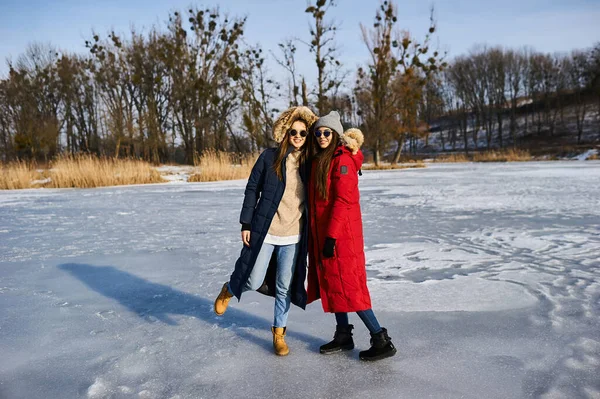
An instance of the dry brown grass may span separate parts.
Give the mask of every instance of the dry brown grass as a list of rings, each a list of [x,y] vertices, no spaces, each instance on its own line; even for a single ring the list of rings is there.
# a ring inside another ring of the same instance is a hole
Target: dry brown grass
[[[587,159],[588,160],[598,160],[600,159],[598,155],[599,154],[594,154],[590,155]]]
[[[148,163],[140,160],[107,158],[100,158],[93,156],[82,155],[78,156],[69,156],[59,158],[52,163],[52,168],[50,172],[51,181],[47,187],[58,188],[87,188],[122,185],[136,184],[159,183],[163,181],[159,173]]]
[[[533,159],[532,155],[527,150],[513,149],[505,149],[507,150],[489,151],[481,152],[470,154],[470,156],[466,156],[465,154],[451,154],[438,156],[435,160],[435,162],[457,163],[460,162],[517,162],[532,161]]]
[[[473,156],[473,162],[522,162],[531,161],[532,157],[530,153],[526,150],[514,149],[507,149],[509,150],[497,151],[488,151],[480,153],[475,153]]]
[[[226,180],[248,179],[253,166],[258,157],[258,154],[236,154],[214,151],[206,151],[203,155],[196,158],[195,163],[200,169],[199,173],[191,175],[188,180],[190,182],[206,182]]]
[[[417,161],[410,164],[379,164],[381,165],[370,164],[363,166],[362,170],[398,170],[403,169],[422,168],[426,167],[425,163],[421,161]]]
[[[445,154],[439,156],[435,158],[435,162],[451,163],[470,162],[470,159],[464,154]]]
[[[88,188],[119,185],[154,183],[164,182],[158,172],[149,164],[143,161],[126,159],[100,158],[88,155],[60,157],[51,163],[51,169],[42,173],[38,172],[34,164],[27,164],[23,162],[16,162],[6,165],[0,178],[0,189],[18,189],[36,187],[61,188]],[[36,180],[46,178],[50,179],[40,184],[31,184]]]
[[[1,166],[0,185],[0,189],[22,189],[31,188],[32,186],[31,182],[42,178],[41,173],[36,170],[35,164],[30,164],[24,161],[16,161]]]

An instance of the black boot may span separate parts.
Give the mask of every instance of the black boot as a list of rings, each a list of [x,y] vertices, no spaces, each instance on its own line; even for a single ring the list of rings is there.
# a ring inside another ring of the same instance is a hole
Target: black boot
[[[352,336],[352,330],[354,326],[350,324],[345,326],[337,325],[333,340],[330,342],[321,346],[320,351],[321,354],[330,354],[340,352],[346,350],[350,350],[354,349],[354,344]]]
[[[371,333],[371,348],[365,351],[361,351],[359,354],[359,359],[367,361],[373,361],[382,359],[396,355],[396,349],[391,341],[391,338],[389,337],[385,328],[381,328],[383,329],[379,332],[375,334]]]

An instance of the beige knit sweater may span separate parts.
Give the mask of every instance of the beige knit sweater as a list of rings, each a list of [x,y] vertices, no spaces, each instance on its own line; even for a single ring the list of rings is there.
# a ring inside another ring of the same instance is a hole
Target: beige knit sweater
[[[265,242],[276,244],[279,238],[287,237],[287,243],[294,237],[300,238],[301,226],[304,210],[304,185],[301,181],[298,164],[300,153],[294,150],[286,159],[286,185],[284,193],[275,215],[270,226]],[[297,240],[291,240],[297,242]]]

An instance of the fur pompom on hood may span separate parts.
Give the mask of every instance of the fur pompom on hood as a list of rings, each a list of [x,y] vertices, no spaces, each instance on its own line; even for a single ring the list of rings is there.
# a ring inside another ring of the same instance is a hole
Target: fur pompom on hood
[[[341,143],[349,149],[351,150],[353,155],[356,155],[364,142],[364,136],[360,129],[354,128],[350,128],[343,133],[340,137]]]
[[[319,119],[307,106],[295,106],[297,107],[292,107],[283,112],[274,123],[273,132],[273,138],[277,143],[281,143],[294,122],[298,120],[301,120],[307,123],[307,130]]]

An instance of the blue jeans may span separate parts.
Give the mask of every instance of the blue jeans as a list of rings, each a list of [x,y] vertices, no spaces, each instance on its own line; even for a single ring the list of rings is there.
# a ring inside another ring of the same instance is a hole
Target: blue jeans
[[[382,329],[371,308],[367,310],[361,311],[356,312],[370,332],[374,334],[380,332]],[[345,326],[349,325],[348,313],[335,313],[336,321],[338,325]]]
[[[245,286],[243,287],[242,292],[259,289],[264,281],[272,254],[275,252],[277,262],[276,277],[276,292],[274,310],[274,327],[286,327],[288,315],[291,305],[291,295],[290,286],[294,275],[300,243],[282,246],[263,243],[249,278]]]

